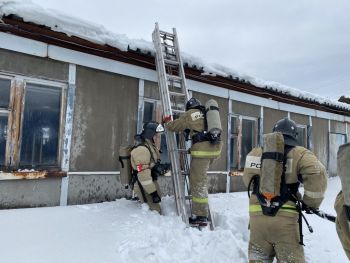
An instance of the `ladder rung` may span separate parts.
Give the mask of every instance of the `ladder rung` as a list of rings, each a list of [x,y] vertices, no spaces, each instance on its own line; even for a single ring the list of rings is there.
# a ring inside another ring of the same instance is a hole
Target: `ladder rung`
[[[176,81],[181,82],[182,80],[182,78],[178,76],[172,75],[167,75],[167,79],[171,81]]]
[[[159,31],[161,37],[163,36],[172,37],[170,38],[174,39],[174,34],[170,33],[160,30]]]
[[[169,93],[171,96],[184,97],[187,95],[183,93],[173,92],[170,91]]]
[[[177,65],[175,66],[179,65],[179,62],[174,60],[166,59],[164,59],[164,61],[166,64]]]
[[[175,113],[184,113],[185,111],[184,110],[172,109],[172,112]]]
[[[174,49],[176,48],[172,45],[166,44],[167,43],[162,43],[162,47],[163,46],[167,48]]]
[[[192,196],[190,194],[189,196],[185,196],[186,201],[187,200],[191,200],[192,198]]]
[[[188,153],[188,150],[186,149],[177,149],[178,152],[184,153]]]

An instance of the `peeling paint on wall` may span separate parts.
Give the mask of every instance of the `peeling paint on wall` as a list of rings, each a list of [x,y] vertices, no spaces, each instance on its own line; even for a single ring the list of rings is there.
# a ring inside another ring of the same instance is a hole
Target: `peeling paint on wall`
[[[80,154],[85,148],[86,147],[85,140],[86,139],[85,135],[87,128],[88,130],[87,116],[92,113],[91,107],[84,105],[80,103],[76,103],[75,108],[74,130],[74,136],[73,134],[74,142],[74,147],[71,148],[71,166],[73,170],[76,165],[76,161]]]

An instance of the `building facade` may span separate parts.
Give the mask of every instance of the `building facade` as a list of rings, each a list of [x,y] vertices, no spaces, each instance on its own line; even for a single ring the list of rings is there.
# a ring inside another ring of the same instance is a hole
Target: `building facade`
[[[53,31],[40,25],[24,22],[18,17],[9,16],[1,18],[4,23],[0,24],[0,168],[0,208],[66,205],[107,201],[130,196],[130,192],[122,187],[119,178],[118,150],[121,145],[133,144],[133,136],[142,129],[143,123],[150,120],[161,121],[161,107],[153,55],[136,49],[123,51]],[[245,190],[241,178],[246,155],[252,148],[261,144],[262,134],[270,132],[276,121],[284,117],[290,117],[298,123],[299,144],[312,150],[327,168],[330,176],[336,176],[336,153],[339,145],[347,142],[349,137],[350,111],[339,107],[284,95],[276,91],[264,90],[244,81],[216,76],[203,76],[200,68],[185,67],[189,93],[204,103],[212,97],[219,103],[222,124],[224,145],[222,155],[209,170],[210,192],[228,192]],[[162,191],[166,194],[172,194],[171,178],[165,177],[160,180]],[[166,142],[162,138],[158,145],[163,150],[162,159],[167,160]]]

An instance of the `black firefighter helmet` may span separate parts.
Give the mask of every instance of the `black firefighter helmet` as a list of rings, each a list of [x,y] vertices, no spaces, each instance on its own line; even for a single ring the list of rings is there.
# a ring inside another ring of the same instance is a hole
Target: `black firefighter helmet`
[[[199,109],[201,105],[201,102],[197,99],[192,97],[192,98],[187,101],[186,106],[186,111],[190,110],[191,109]]]
[[[286,117],[278,121],[277,122],[274,127],[273,130],[273,132],[281,132],[284,136],[284,140],[286,145],[293,146],[297,146],[297,138],[298,134],[297,131],[297,127],[296,123],[292,120]]]
[[[143,129],[141,135],[142,136],[146,139],[152,139],[156,133],[159,133],[164,132],[164,127],[160,124],[154,121],[149,121],[151,122],[148,122],[143,125]]]

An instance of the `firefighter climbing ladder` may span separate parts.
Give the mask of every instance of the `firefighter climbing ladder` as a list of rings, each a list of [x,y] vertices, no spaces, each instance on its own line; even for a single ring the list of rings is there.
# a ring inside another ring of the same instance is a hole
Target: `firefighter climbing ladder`
[[[174,27],[172,33],[165,32],[160,30],[157,22],[152,37],[156,52],[156,66],[158,77],[160,96],[162,102],[163,112],[164,116],[171,116],[174,114],[180,114],[185,112],[185,105],[189,98],[183,65],[180,52],[176,30]],[[179,136],[179,150],[175,133],[166,130],[165,134],[166,136],[168,150],[172,167],[172,178],[174,190],[174,196],[178,215],[181,215],[183,221],[188,225],[189,216],[186,207],[186,199],[186,176],[189,175],[189,167],[188,152],[185,145],[184,136]],[[212,230],[214,226],[211,217],[211,228]]]

